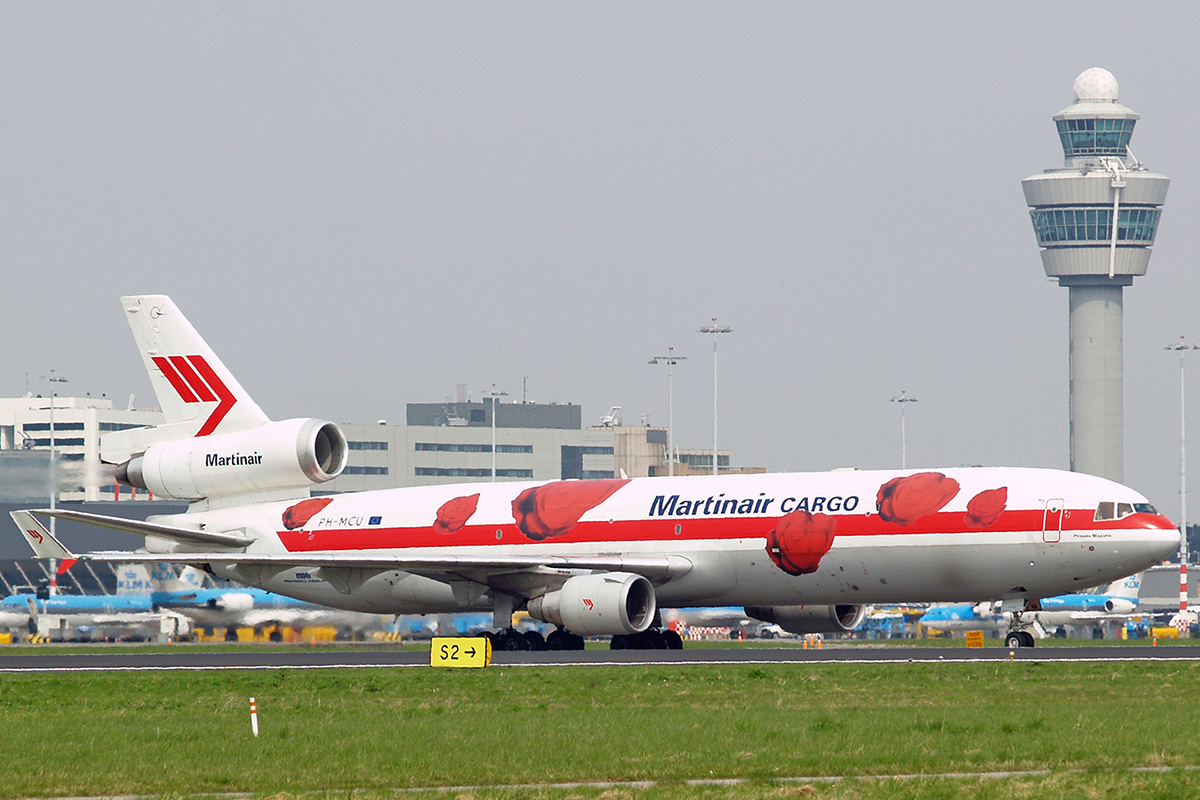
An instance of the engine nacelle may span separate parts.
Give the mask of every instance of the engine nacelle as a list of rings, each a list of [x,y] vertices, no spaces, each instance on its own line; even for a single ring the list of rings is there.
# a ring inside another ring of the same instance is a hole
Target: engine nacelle
[[[220,596],[211,598],[205,604],[207,608],[225,613],[246,612],[254,608],[254,597],[246,592],[223,592]]]
[[[1136,603],[1126,598],[1109,598],[1104,604],[1104,610],[1109,613],[1124,614],[1133,614],[1136,610]]]
[[[749,616],[765,622],[777,624],[786,631],[797,634],[818,633],[842,633],[854,630],[864,620],[866,609],[864,605],[835,605],[774,606],[766,607],[745,607],[744,611]]]
[[[555,624],[581,636],[630,634],[643,632],[649,628],[655,616],[657,608],[653,585],[644,577],[630,573],[615,572],[597,575],[573,577],[567,580],[560,589],[529,600],[528,611],[531,616]]]
[[[314,419],[294,419],[277,422],[269,422],[251,430],[157,443],[117,467],[116,476],[120,482],[150,491],[160,496],[182,499],[195,499],[273,489],[303,487],[332,480],[342,472],[347,460],[348,446],[343,432],[332,422]]]

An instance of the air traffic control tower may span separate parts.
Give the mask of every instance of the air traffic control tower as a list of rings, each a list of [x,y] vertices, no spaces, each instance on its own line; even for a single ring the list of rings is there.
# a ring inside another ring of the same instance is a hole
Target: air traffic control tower
[[[1138,114],[1118,102],[1118,85],[1112,73],[1098,67],[1080,73],[1074,84],[1075,103],[1053,116],[1065,155],[1065,165],[1025,179],[1022,184],[1047,275],[1069,289],[1070,365],[1070,469],[1123,482],[1123,289],[1145,273],[1170,179],[1147,171],[1128,148]]]

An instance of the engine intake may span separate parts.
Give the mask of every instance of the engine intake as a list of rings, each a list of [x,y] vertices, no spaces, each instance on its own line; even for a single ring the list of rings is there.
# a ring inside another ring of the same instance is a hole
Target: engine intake
[[[528,612],[531,616],[566,628],[571,632],[580,636],[629,634],[643,632],[649,628],[655,616],[657,608],[653,586],[645,577],[629,573],[614,572],[597,575],[573,577],[567,580],[559,590],[531,599],[528,604]]]
[[[805,605],[795,606],[746,607],[743,609],[748,616],[765,622],[777,624],[786,631],[797,634],[818,633],[837,633],[853,631],[862,622],[866,611],[865,605]]]
[[[344,434],[335,423],[316,419],[294,419],[267,423],[251,430],[156,443],[116,468],[117,481],[167,497],[182,499],[195,499],[272,489],[299,487],[326,482],[338,476],[346,465],[348,447]]]

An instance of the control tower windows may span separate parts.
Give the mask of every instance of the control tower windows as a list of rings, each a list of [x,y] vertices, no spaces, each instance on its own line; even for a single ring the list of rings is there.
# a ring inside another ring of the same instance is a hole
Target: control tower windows
[[[1046,247],[1067,242],[1107,244],[1111,238],[1112,209],[1105,207],[1078,208],[1033,209],[1031,215],[1039,245]],[[1127,207],[1120,209],[1116,240],[1149,244],[1153,242],[1161,209]]]
[[[1086,155],[1124,155],[1132,136],[1136,119],[1113,119],[1070,118],[1055,121],[1064,152],[1067,157]]]

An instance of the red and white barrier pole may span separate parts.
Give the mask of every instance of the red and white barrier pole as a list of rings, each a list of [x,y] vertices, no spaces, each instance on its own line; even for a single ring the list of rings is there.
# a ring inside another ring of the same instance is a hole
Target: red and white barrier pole
[[[259,733],[255,698],[251,697],[250,700],[250,707],[251,725],[253,734],[256,738]]]
[[[1180,569],[1180,612],[1187,612],[1188,608],[1188,594],[1187,571],[1186,563],[1181,562]]]

